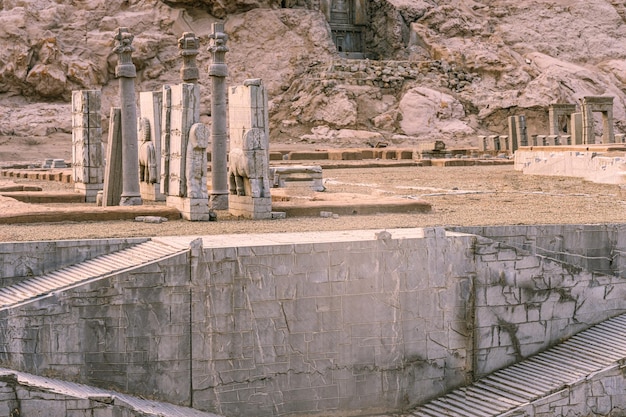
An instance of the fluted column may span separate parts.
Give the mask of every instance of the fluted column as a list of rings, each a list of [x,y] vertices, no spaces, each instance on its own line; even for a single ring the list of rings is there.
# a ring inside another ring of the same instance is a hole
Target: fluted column
[[[137,135],[137,123],[134,79],[136,75],[136,69],[132,61],[132,41],[134,37],[126,27],[120,27],[115,38],[117,45],[114,50],[119,57],[115,72],[116,76],[119,80],[121,107],[122,153],[122,192],[120,206],[142,205],[139,183],[138,144]]]
[[[211,209],[222,210],[228,209],[228,198],[227,145],[228,141],[227,128],[227,109],[226,94],[227,90],[225,79],[229,73],[225,61],[225,55],[229,50],[226,44],[228,38],[224,31],[224,23],[213,23],[213,32],[210,36],[211,44],[208,50],[212,56],[212,62],[209,66],[209,74],[212,88],[211,105],[212,124],[211,129],[211,181],[212,187],[209,204]]]

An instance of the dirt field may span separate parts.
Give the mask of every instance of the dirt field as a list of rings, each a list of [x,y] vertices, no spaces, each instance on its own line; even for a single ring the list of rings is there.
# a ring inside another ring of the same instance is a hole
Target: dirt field
[[[382,214],[363,216],[341,216],[337,218],[305,217],[258,221],[233,219],[225,213],[218,212],[218,222],[204,222],[170,221],[159,225],[125,221],[75,223],[70,220],[60,223],[0,226],[0,241],[10,241],[170,235],[191,235],[315,231],[433,226],[574,223],[618,223],[626,221],[626,194],[619,185],[609,185],[590,183],[574,178],[529,176],[513,170],[513,165],[481,167],[413,167],[354,169],[324,169],[326,199],[335,194],[347,204],[369,196],[421,199],[433,205],[430,213]],[[30,210],[33,206],[1,199],[0,206],[2,210]],[[46,189],[60,189],[70,186],[46,182],[40,183]],[[35,181],[15,180],[32,185],[38,185]]]

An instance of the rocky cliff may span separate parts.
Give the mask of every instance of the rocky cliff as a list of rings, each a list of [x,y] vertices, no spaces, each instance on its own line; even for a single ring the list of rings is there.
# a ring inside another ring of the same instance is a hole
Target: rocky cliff
[[[521,2],[510,0],[369,0],[367,8],[369,23],[365,36],[369,60],[340,60],[325,17],[310,0],[92,0],[63,2],[54,0],[0,0],[0,131],[0,135],[42,136],[71,131],[69,100],[72,89],[102,89],[105,117],[110,106],[118,105],[118,85],[113,73],[118,58],[113,52],[115,28],[126,25],[135,36],[133,57],[138,70],[137,91],[158,90],[164,84],[178,82],[181,62],[176,42],[184,31],[194,31],[201,41],[201,52],[198,57],[203,89],[203,119],[210,123],[210,84],[207,72],[210,56],[207,50],[211,24],[222,19],[229,37],[226,59],[229,66],[228,83],[237,84],[248,78],[262,78],[270,94],[271,141],[350,145],[371,144],[378,141],[412,143],[422,140],[444,140],[451,146],[473,144],[476,134],[507,132],[507,115],[526,114],[530,133],[548,132],[547,106],[554,102],[575,103],[585,95],[614,95],[615,132],[626,132],[625,90],[626,72],[626,6],[614,0],[534,0]]]

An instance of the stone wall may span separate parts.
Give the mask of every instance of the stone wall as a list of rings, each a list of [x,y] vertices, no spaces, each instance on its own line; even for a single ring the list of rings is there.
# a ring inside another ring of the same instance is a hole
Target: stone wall
[[[323,233],[301,237],[289,234],[281,244],[242,245],[210,249],[211,244],[205,238],[205,280],[198,283],[200,293],[194,299],[194,310],[202,307],[195,316],[201,320],[194,344],[204,356],[194,358],[194,407],[228,415],[283,415],[338,410],[396,410],[442,393],[449,387],[465,384],[471,366],[467,308],[471,290],[470,265],[465,254],[473,237],[467,236],[446,239],[442,228],[419,231],[391,230],[391,238],[376,239],[374,231],[334,233]],[[241,237],[230,239],[234,245]]]
[[[453,90],[460,91],[471,84],[478,76],[477,74],[469,73],[446,62],[441,60],[425,60],[415,61],[393,60],[361,60],[335,59],[329,62],[323,62],[319,61],[309,66],[307,70],[307,78],[320,80],[324,81],[324,86],[330,86],[332,82],[343,84],[369,86],[397,89],[402,88],[406,81],[422,80],[424,78],[434,78],[439,80],[440,84]]]
[[[626,281],[619,277],[589,272],[579,267],[553,260],[485,238],[479,238],[475,246],[476,272],[474,295],[474,371],[476,377],[480,377],[544,350],[559,341],[602,321],[626,311]]]
[[[622,184],[626,183],[624,167],[625,158],[624,157],[623,148],[614,147],[617,152],[611,153],[611,148],[606,146],[591,145],[577,149],[572,148],[560,150],[556,147],[537,149],[530,148],[517,150],[515,154],[515,169],[529,175],[562,176],[579,177],[592,182],[608,184]]]
[[[588,271],[534,253],[557,229],[530,227],[514,229],[473,228],[476,233],[508,236],[508,242],[534,241],[536,245],[517,246],[479,236],[435,228],[282,234],[211,236],[202,237],[203,249],[192,245],[191,253],[168,257],[163,260],[76,287],[0,313],[0,363],[10,368],[86,383],[231,416],[277,416],[319,413],[329,415],[349,412],[374,413],[405,409],[472,381],[476,377],[542,350],[575,332],[626,310],[626,288],[619,278]],[[606,231],[578,242],[598,246],[620,229],[607,227]],[[591,232],[584,226],[562,226],[563,243],[573,241],[577,233]],[[569,243],[565,247],[580,251],[585,249]]]
[[[133,245],[147,241],[147,238],[132,238],[128,239],[109,239],[52,241],[12,242],[0,243],[0,287],[10,285],[26,277],[40,275],[108,253],[127,248]]]
[[[21,307],[0,311],[0,361],[10,368],[36,374],[54,377],[151,397],[155,397],[177,404],[189,403],[190,337],[190,266],[187,252],[128,271],[53,293]]]
[[[595,224],[579,225],[557,224],[555,225],[528,225],[473,227],[457,227],[452,230],[483,236],[506,244],[513,247],[527,251],[532,254],[548,258],[578,267],[598,274],[615,275],[623,278],[626,277],[626,224]]]

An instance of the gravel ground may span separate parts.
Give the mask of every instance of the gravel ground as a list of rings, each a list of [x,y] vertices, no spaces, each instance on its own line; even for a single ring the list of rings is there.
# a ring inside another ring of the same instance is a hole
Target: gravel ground
[[[626,194],[619,185],[594,184],[577,178],[530,176],[514,170],[512,165],[472,167],[417,167],[328,169],[324,171],[326,193],[353,193],[357,196],[365,194],[389,197],[420,199],[432,204],[432,213],[419,213],[342,216],[338,218],[304,217],[258,221],[233,219],[225,213],[218,212],[218,222],[202,222],[172,221],[160,224],[148,224],[129,221],[89,222],[80,223],[74,222],[16,225],[0,225],[0,241],[50,240],[88,238],[251,233],[319,231],[462,225],[547,224],[558,223],[620,223],[626,221]],[[67,189],[67,185],[57,183],[15,180],[32,185],[42,185],[46,191]],[[0,200],[0,209],[29,210],[33,205],[16,204],[11,208]]]

